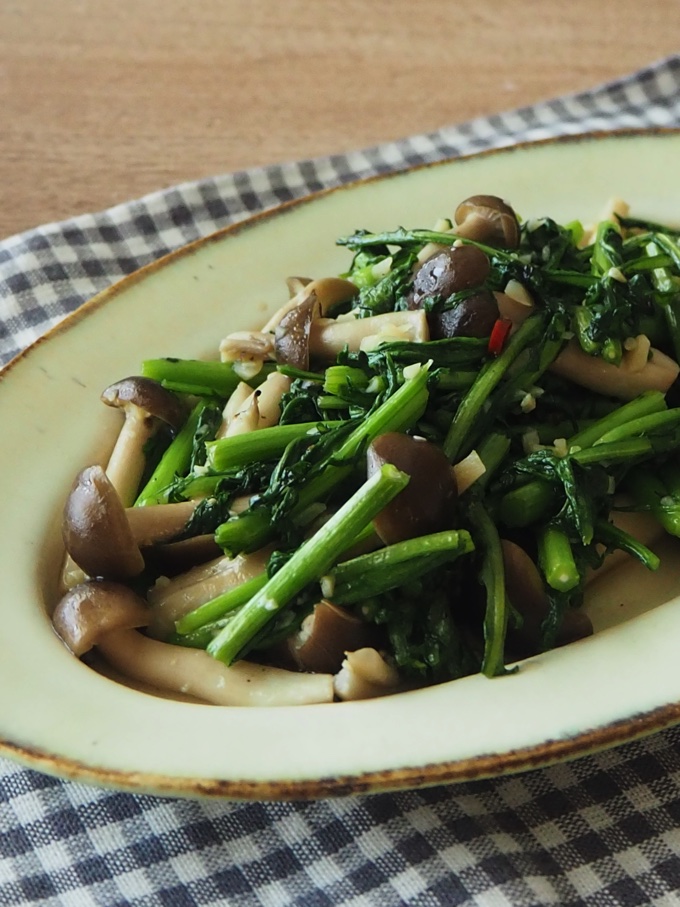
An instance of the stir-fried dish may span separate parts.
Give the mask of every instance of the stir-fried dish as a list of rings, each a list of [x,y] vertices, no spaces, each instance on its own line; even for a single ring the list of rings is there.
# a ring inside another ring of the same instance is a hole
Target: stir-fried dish
[[[342,277],[288,278],[289,298],[259,330],[229,334],[219,344],[219,360],[155,359],[103,391],[102,401],[122,411],[122,429],[107,464],[90,464],[77,476],[64,509],[62,596],[52,616],[56,631],[75,654],[89,659],[92,648],[122,676],[152,688],[216,704],[269,705],[361,699],[481,673],[491,677],[511,672],[514,661],[590,635],[593,627],[582,606],[586,582],[622,554],[655,571],[654,533],[680,535],[680,406],[676,406],[680,355],[680,231],[634,218],[621,202],[612,203],[596,225],[521,219],[507,203],[493,196],[472,196],[432,229],[360,230],[337,241],[350,252]]]

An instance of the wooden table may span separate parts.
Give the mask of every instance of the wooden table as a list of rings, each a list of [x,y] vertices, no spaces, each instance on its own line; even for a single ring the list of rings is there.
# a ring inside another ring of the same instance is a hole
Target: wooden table
[[[91,0],[2,0],[0,7],[0,238],[44,222],[100,208],[185,180],[246,167],[358,148],[578,90],[623,75],[679,49],[680,23],[677,3],[664,0],[621,0],[599,3],[588,0],[428,0]]]

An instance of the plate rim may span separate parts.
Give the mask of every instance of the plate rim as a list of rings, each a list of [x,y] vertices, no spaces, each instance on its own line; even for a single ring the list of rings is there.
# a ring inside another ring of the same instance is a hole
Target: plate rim
[[[489,779],[546,767],[608,750],[620,745],[633,742],[680,724],[680,700],[650,711],[588,730],[560,740],[548,740],[536,746],[514,749],[501,753],[487,753],[466,758],[395,769],[365,771],[357,774],[292,780],[256,781],[241,779],[208,779],[197,777],[173,777],[145,772],[95,768],[86,763],[0,740],[0,754],[26,767],[58,778],[129,793],[174,797],[222,799],[244,801],[303,801],[414,789]]]
[[[403,168],[359,178],[334,186],[318,190],[255,212],[232,224],[227,225],[169,251],[121,278],[92,296],[20,351],[0,368],[0,381],[20,361],[30,354],[34,349],[50,340],[130,286],[142,281],[171,262],[190,255],[202,248],[230,236],[252,229],[262,222],[273,219],[291,210],[302,207],[334,194],[357,187],[390,180],[412,173],[483,158],[514,153],[536,147],[567,144],[579,144],[590,141],[649,137],[661,139],[680,136],[680,127],[655,126],[648,128],[624,128],[612,130],[595,130],[579,133],[561,135],[488,148],[456,156],[414,164]]]
[[[680,723],[680,700],[555,740],[546,740],[538,745],[427,764],[382,770],[371,770],[350,775],[280,780],[207,779],[186,776],[176,777],[145,772],[110,769],[93,766],[79,760],[0,739],[0,754],[27,767],[58,777],[136,793],[146,792],[169,796],[210,797],[243,800],[302,800],[415,788],[468,781],[520,772],[557,763],[630,742]],[[656,127],[649,129],[628,129],[592,131],[520,142],[435,161],[420,163],[396,170],[350,181],[296,198],[255,213],[172,250],[120,279],[97,293],[18,353],[0,371],[0,382],[35,349],[52,340],[123,292],[172,262],[286,213],[347,189],[401,177],[417,171],[550,145],[577,144],[603,139],[612,140],[647,137],[659,139],[680,136],[680,127]]]

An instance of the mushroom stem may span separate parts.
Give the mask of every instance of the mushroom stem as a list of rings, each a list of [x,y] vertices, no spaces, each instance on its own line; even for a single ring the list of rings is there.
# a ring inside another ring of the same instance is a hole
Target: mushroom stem
[[[222,421],[216,433],[216,439],[225,437],[231,423],[234,418],[243,408],[246,401],[252,395],[252,388],[246,383],[241,381],[232,393],[225,405],[222,414]]]
[[[375,648],[366,647],[352,652],[347,652],[340,671],[335,676],[333,682],[335,694],[338,698],[344,701],[368,699],[395,692],[399,686],[399,675],[395,668],[388,664]]]
[[[227,591],[264,572],[271,549],[264,549],[251,554],[241,554],[234,558],[225,556],[214,559],[170,580],[162,579],[156,583],[147,596],[152,608],[149,631],[152,636],[162,639],[174,632],[175,622],[187,613]]]
[[[672,359],[658,350],[650,347],[650,357],[642,364],[637,362],[637,357],[633,358],[635,370],[629,367],[625,358],[620,366],[613,365],[598,357],[587,355],[581,348],[577,341],[571,340],[550,366],[549,370],[579,385],[622,400],[631,400],[647,390],[658,390],[664,393],[670,388],[680,372],[680,366]]]
[[[134,501],[145,466],[144,446],[162,421],[177,431],[186,418],[185,409],[178,397],[153,380],[145,377],[131,376],[109,386],[102,392],[101,399],[106,405],[121,409],[126,418],[109,460],[107,474],[124,506],[130,506]]]
[[[357,287],[352,283],[342,278],[332,277],[327,277],[306,282],[299,291],[274,313],[262,328],[262,332],[274,332],[285,315],[304,302],[314,293],[317,297],[323,316],[335,305],[353,298],[358,292]]]
[[[287,706],[326,702],[333,700],[333,676],[328,674],[305,674],[241,661],[229,668],[201,650],[178,647],[149,638],[134,630],[120,630],[106,634],[98,643],[99,650],[109,664],[126,677],[163,691],[187,694],[209,703],[224,706]]]
[[[334,319],[320,318],[312,322],[310,336],[310,351],[313,357],[325,360],[334,359],[346,346],[352,353],[363,349],[373,349],[383,342],[425,342],[429,340],[429,331],[425,312],[421,310],[395,312],[359,319],[338,320]]]
[[[186,526],[194,512],[199,501],[195,500],[172,503],[126,508],[125,514],[134,539],[140,547],[161,543],[172,539],[181,533]]]
[[[154,433],[158,424],[155,418],[140,410],[134,409],[127,414],[110,455],[105,471],[125,507],[132,506],[145,469],[146,459],[144,448]]]
[[[291,379],[278,372],[272,372],[257,390],[250,392],[248,396],[236,410],[229,415],[225,431],[223,436],[228,437],[276,425],[279,421],[281,410],[280,402],[283,396],[290,389]]]

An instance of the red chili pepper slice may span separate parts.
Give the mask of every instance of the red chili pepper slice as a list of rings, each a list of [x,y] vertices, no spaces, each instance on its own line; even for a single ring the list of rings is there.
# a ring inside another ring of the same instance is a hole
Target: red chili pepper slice
[[[493,327],[489,338],[488,349],[492,355],[497,357],[502,351],[506,340],[512,328],[513,324],[510,319],[502,318],[498,318]]]

